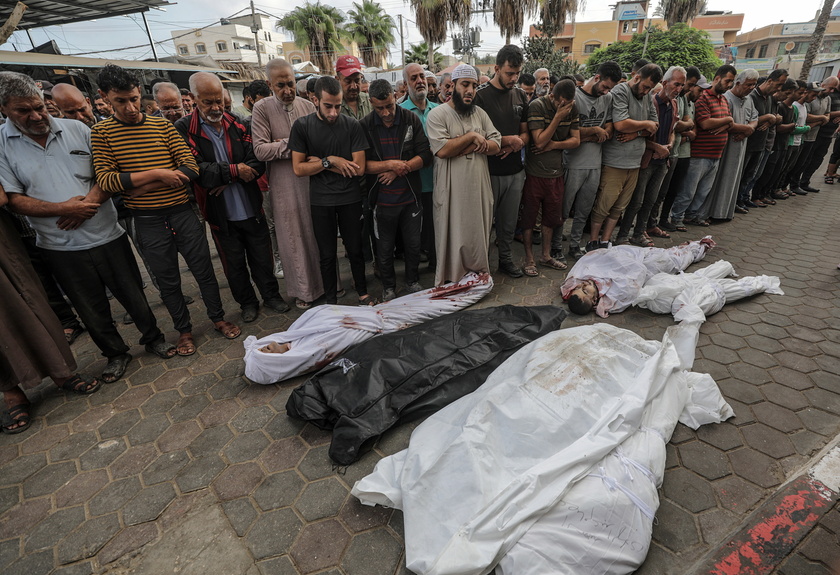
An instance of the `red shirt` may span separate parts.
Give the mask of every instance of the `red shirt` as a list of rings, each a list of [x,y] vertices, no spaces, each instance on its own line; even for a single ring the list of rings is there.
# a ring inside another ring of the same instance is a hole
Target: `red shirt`
[[[708,119],[723,118],[731,115],[729,104],[723,94],[717,95],[712,87],[702,92],[695,105],[695,123],[697,127],[696,139],[691,142],[691,158],[720,159],[728,139],[728,133],[724,132],[716,135],[699,127],[702,120]]]

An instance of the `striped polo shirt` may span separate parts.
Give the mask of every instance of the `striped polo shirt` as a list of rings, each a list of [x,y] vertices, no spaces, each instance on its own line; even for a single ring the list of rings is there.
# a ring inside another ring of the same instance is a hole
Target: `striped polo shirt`
[[[720,159],[728,139],[728,132],[723,132],[716,135],[699,127],[702,120],[708,119],[723,118],[731,115],[729,104],[723,94],[716,94],[713,87],[703,91],[695,104],[695,122],[697,126],[696,137],[691,143],[691,158]]]
[[[131,188],[130,174],[156,169],[180,170],[192,178],[198,176],[198,164],[183,138],[168,120],[144,114],[142,121],[136,124],[124,124],[113,116],[97,124],[92,128],[91,141],[93,152],[93,163],[97,181],[102,189],[110,193],[125,192]],[[162,187],[132,199],[124,194],[125,207],[135,210],[153,210],[182,205],[189,201],[186,185],[174,187]]]

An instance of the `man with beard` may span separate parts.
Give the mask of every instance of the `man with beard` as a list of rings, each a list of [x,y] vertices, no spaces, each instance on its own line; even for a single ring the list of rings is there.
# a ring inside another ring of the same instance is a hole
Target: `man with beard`
[[[427,87],[427,100],[431,102],[437,102],[439,91],[436,77],[432,71],[426,70],[425,75]]]
[[[351,55],[338,56],[336,64],[336,78],[340,84],[343,95],[340,112],[358,120],[363,118],[373,111],[367,94],[361,92],[362,70],[362,64],[359,59]]]
[[[646,234],[649,215],[658,197],[661,185],[668,171],[668,162],[674,142],[674,128],[679,118],[676,97],[681,93],[686,81],[686,70],[681,67],[671,67],[663,74],[662,89],[652,98],[656,107],[659,126],[655,134],[646,141],[646,150],[640,170],[635,191],[631,200],[623,215],[617,239],[618,244],[629,242],[642,247],[651,247],[655,244]]]
[[[789,136],[796,126],[794,117],[793,102],[800,97],[802,91],[795,80],[788,78],[784,85],[772,95],[776,105],[776,113],[780,118],[775,127],[773,136],[768,136],[767,147],[772,148],[772,152],[768,158],[762,171],[757,179],[752,192],[752,202],[758,205],[773,205],[778,200],[787,200],[787,194],[778,189],[776,184],[784,163],[789,141]]]
[[[454,84],[450,73],[443,73],[440,79],[440,88],[437,103],[442,104],[447,103],[451,98],[453,91]]]
[[[285,286],[289,297],[295,298],[296,308],[304,310],[309,309],[314,301],[323,295],[324,289],[320,273],[318,248],[312,228],[312,220],[309,194],[310,182],[308,177],[294,177],[289,140],[292,126],[298,119],[311,114],[315,111],[315,106],[307,99],[296,97],[292,85],[294,81],[293,67],[284,59],[273,59],[265,66],[273,96],[257,101],[253,106],[251,130],[256,158],[268,164],[270,199],[275,217],[277,248],[284,266]],[[313,92],[317,78],[309,78],[308,83],[313,83]]]
[[[415,113],[421,121],[424,133],[428,133],[426,125],[428,116],[432,109],[438,106],[429,95],[427,86],[435,76],[425,72],[425,83],[421,80],[422,68],[419,64],[413,63],[405,67],[403,73],[408,86],[408,96],[399,106]],[[421,261],[428,261],[430,268],[434,268],[436,264],[432,192],[434,191],[434,167],[430,162],[427,167],[423,167],[420,171],[421,187],[422,187],[421,200],[423,215],[421,238]]]
[[[96,122],[91,103],[89,98],[84,95],[79,89],[70,84],[64,83],[59,83],[53,89],[53,98],[55,103],[63,114],[64,118],[80,121],[91,128]]]
[[[754,108],[759,116],[755,131],[747,140],[743,169],[739,187],[739,194],[736,202],[735,213],[747,214],[749,208],[759,208],[759,204],[750,200],[750,194],[772,151],[767,149],[767,141],[775,138],[775,126],[782,118],[776,114],[776,103],[773,96],[786,82],[788,78],[788,71],[780,68],[770,72],[763,82],[760,82],[750,95]]]
[[[153,94],[159,108],[160,116],[174,123],[185,115],[179,88],[174,83],[166,82],[158,82],[153,88]]]
[[[549,70],[545,68],[539,68],[534,72],[535,82],[536,82],[535,86],[534,98],[545,96],[549,93],[551,80],[550,80],[551,76]]]
[[[113,114],[113,109],[109,103],[102,96],[97,94],[94,98],[93,104],[97,115],[100,121],[101,120],[111,117]]]
[[[523,277],[523,271],[512,259],[512,243],[518,217],[525,177],[521,151],[529,142],[527,95],[515,86],[524,60],[521,49],[513,45],[506,45],[497,53],[494,77],[490,82],[480,85],[476,92],[474,103],[485,111],[501,136],[501,149],[498,155],[487,158],[494,201],[494,213],[496,240],[499,256],[498,270],[513,278]]]
[[[697,135],[691,146],[691,158],[687,174],[675,199],[671,212],[671,224],[677,228],[684,228],[684,220],[694,221],[713,186],[722,154],[728,140],[728,133],[734,123],[728,100],[723,96],[733,84],[738,71],[732,65],[722,65],[716,72],[711,88],[703,91],[695,104],[695,122],[697,126]]]
[[[342,112],[343,105],[341,84],[333,77],[322,77],[316,82],[315,91],[318,104],[316,113],[300,118],[293,124],[288,145],[292,152],[292,163],[295,176],[309,178],[312,226],[320,255],[320,270],[327,304],[337,304],[337,232],[340,232],[350,262],[351,270],[360,305],[373,305],[377,302],[368,294],[362,245],[362,196],[360,178],[365,172],[365,150],[369,147],[362,129],[357,120]]]
[[[605,142],[602,149],[603,164],[599,185],[591,217],[590,240],[586,247],[587,251],[609,247],[612,233],[619,218],[629,203],[635,190],[642,158],[646,149],[646,138],[656,133],[659,126],[658,116],[650,92],[662,77],[662,70],[654,63],[641,68],[630,81],[618,85],[611,90],[612,102],[613,137]]]
[[[394,266],[394,249],[397,236],[402,237],[405,265],[405,285],[408,293],[415,293],[423,289],[419,282],[418,268],[420,263],[422,210],[420,169],[432,164],[432,157],[421,121],[416,115],[396,105],[392,88],[388,80],[380,79],[372,83],[369,92],[374,112],[361,121],[369,146],[366,157],[367,186],[369,190],[369,202],[374,208],[378,265],[383,287],[382,301],[390,301],[396,297],[396,276]],[[421,69],[419,83],[425,80]]]
[[[734,216],[748,138],[753,134],[758,124],[758,114],[749,95],[755,88],[759,75],[755,69],[746,69],[739,73],[732,88],[724,94],[728,102],[734,122],[728,133],[728,139],[713,188],[697,217],[697,221],[704,221],[708,218],[723,220],[731,220]]]
[[[501,136],[484,110],[473,105],[478,77],[473,66],[461,64],[451,73],[455,85],[451,101],[432,110],[427,121],[428,134],[432,151],[437,157],[434,176],[434,210],[437,263],[434,285],[438,286],[448,281],[457,281],[468,272],[489,272],[488,248],[492,221],[493,194],[487,163],[487,156],[498,154],[501,149]]]
[[[807,101],[807,123],[812,129],[804,135],[799,156],[795,165],[788,173],[788,179],[791,191],[799,195],[809,192],[818,193],[819,189],[810,186],[810,178],[822,163],[829,146],[831,138],[822,131],[824,127],[826,132],[836,129],[836,124],[831,123],[831,105],[833,100],[831,96],[840,82],[836,76],[831,76],[821,83],[808,87],[811,94]],[[815,96],[813,91],[819,88]]]
[[[174,347],[166,342],[146,299],[135,258],[124,232],[117,223],[116,209],[94,179],[89,128],[80,121],[50,118],[45,111],[45,105],[35,84],[23,74],[4,72],[0,78],[0,108],[8,120],[0,133],[0,183],[9,195],[9,205],[13,211],[25,215],[37,234],[37,245],[59,283],[65,291],[98,347],[108,360],[101,377],[107,384],[121,379],[132,357],[129,348],[114,325],[106,292],[106,287],[134,318],[147,351],[167,360],[175,354]],[[81,382],[76,391],[87,389]]]
[[[533,99],[535,91],[535,85],[536,81],[533,75],[526,73],[522,73],[524,74],[520,74],[518,86],[526,95],[529,104]]]
[[[257,287],[266,307],[282,314],[290,309],[280,295],[277,281],[273,274],[272,250],[269,232],[262,209],[263,198],[256,181],[265,169],[265,164],[254,156],[249,130],[224,109],[224,96],[222,83],[214,74],[199,72],[190,76],[189,83],[195,106],[194,113],[176,122],[175,126],[187,142],[199,166],[199,176],[194,182],[194,190],[204,218],[208,223],[233,296],[241,308],[242,320],[247,323],[255,320],[258,314],[259,304],[253,285]]]
[[[199,287],[208,315],[216,330],[229,340],[240,336],[240,328],[224,320],[224,311],[204,229],[189,204],[186,183],[198,177],[198,165],[183,138],[168,120],[143,114],[140,110],[139,80],[131,73],[115,65],[106,65],[96,78],[102,96],[107,98],[115,111],[114,117],[95,125],[91,135],[97,181],[105,192],[122,194],[126,206],[133,214],[141,248],[157,279],[162,298],[180,335],[176,347],[179,355],[193,355],[196,350],[190,315],[181,287],[181,276],[178,254],[183,256]]]
[[[581,87],[576,90],[574,97],[580,125],[580,147],[564,150],[565,168],[563,217],[564,221],[574,209],[574,218],[569,237],[569,255],[576,259],[583,255],[580,245],[584,228],[589,218],[595,199],[600,179],[602,160],[602,144],[612,137],[612,98],[610,92],[623,76],[619,65],[613,61],[606,61],[599,66],[596,74]],[[552,258],[562,261],[562,235],[563,223],[554,229],[552,237],[550,254]]]

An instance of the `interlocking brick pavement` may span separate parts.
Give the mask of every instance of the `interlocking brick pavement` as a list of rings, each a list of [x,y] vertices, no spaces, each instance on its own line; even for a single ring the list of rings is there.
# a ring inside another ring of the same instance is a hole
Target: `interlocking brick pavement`
[[[359,462],[347,468],[334,468],[327,456],[329,434],[285,416],[285,401],[303,378],[272,386],[251,385],[243,378],[242,339],[248,335],[263,336],[286,328],[300,313],[261,312],[257,322],[243,325],[243,338],[229,342],[212,330],[190,274],[184,270],[185,291],[197,300],[190,308],[196,328],[197,355],[164,361],[148,354],[137,344],[125,378],[88,397],[66,395],[45,383],[29,392],[34,404],[34,423],[25,435],[0,435],[0,571],[4,574],[178,573],[385,575],[406,573],[401,512],[362,506],[348,493],[353,483],[371,471],[379,459],[406,447],[414,423],[391,430]],[[840,430],[840,250],[836,214],[840,212],[840,186],[825,186],[823,193],[794,198],[710,229],[696,228],[656,244],[663,246],[711,233],[720,244],[700,266],[722,259],[730,260],[741,275],[780,274],[785,296],[761,296],[726,307],[701,327],[695,370],[712,373],[737,414],[731,421],[694,431],[679,425],[668,448],[667,469],[650,552],[641,575],[684,573],[711,550],[716,549],[787,480],[796,475]],[[784,575],[830,573],[840,559],[840,508],[834,507],[777,569]],[[494,291],[477,306],[558,304],[563,272],[540,268],[540,277],[514,280],[497,274]],[[659,340],[672,318],[632,309],[605,321]],[[97,374],[105,365],[87,334],[73,346],[81,368]],[[146,294],[171,340],[172,324],[152,287]],[[239,316],[216,260],[229,320]],[[134,326],[119,326],[127,342],[139,339]],[[591,317],[570,317],[563,327],[595,322]],[[433,275],[425,270],[421,280],[430,286]],[[352,292],[341,303],[353,304]],[[114,303],[115,319],[123,314]]]

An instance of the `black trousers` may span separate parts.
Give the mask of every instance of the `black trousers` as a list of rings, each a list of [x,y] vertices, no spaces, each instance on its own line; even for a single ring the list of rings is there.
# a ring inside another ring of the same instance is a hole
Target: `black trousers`
[[[786,158],[787,148],[780,150],[774,150],[768,159],[763,171],[756,183],[753,189],[753,199],[760,199],[769,197],[772,192],[775,191],[775,185],[784,166],[784,162]]]
[[[796,188],[800,187],[800,182],[802,178],[806,165],[810,162],[812,154],[815,150],[815,141],[809,142],[803,140],[800,146],[799,154],[796,161],[787,173],[785,184],[789,184],[791,188]]]
[[[252,278],[264,301],[281,297],[277,281],[273,273],[273,252],[269,230],[265,219],[256,217],[241,221],[227,221],[227,232],[216,229],[212,229],[212,235],[220,257],[233,297],[242,308],[260,305],[251,281]]]
[[[819,168],[831,144],[833,139],[829,134],[828,138],[819,134],[811,150],[809,161],[804,165],[799,183],[800,187],[804,185],[810,185],[810,181],[814,174]]]
[[[754,186],[758,173],[757,173],[761,166],[761,161],[764,153],[763,149],[758,151],[748,152],[745,155],[744,163],[737,201],[737,205],[743,205],[746,201],[750,200],[750,192]]]
[[[57,283],[52,270],[45,260],[42,251],[37,247],[35,238],[26,237],[22,239],[33,267],[41,282],[47,295],[49,305],[58,318],[63,329],[76,329],[81,325],[75,313],[65,297],[61,287]]]
[[[668,222],[673,204],[689,168],[690,158],[678,158],[676,167],[671,175],[671,179],[663,182],[661,190],[667,185],[667,191],[662,199],[658,220],[660,224]],[[657,211],[651,211],[651,218],[655,217]]]
[[[117,239],[100,247],[76,251],[60,251],[41,249],[44,256],[88,330],[93,340],[104,356],[111,358],[125,353],[130,350],[116,329],[105,290],[106,286],[133,319],[141,335],[140,344],[152,343],[163,337],[146,299],[139,270],[126,234]]]
[[[356,290],[360,297],[367,294],[364,257],[362,249],[363,233],[363,214],[362,201],[340,206],[311,206],[313,230],[320,254],[320,269],[325,292],[326,303],[333,304],[337,302],[336,292],[337,278],[337,235],[339,229],[347,253]]]
[[[216,322],[224,320],[224,313],[217,279],[214,272],[204,228],[188,203],[168,211],[157,211],[152,216],[135,210],[134,220],[140,241],[140,247],[157,280],[162,299],[173,320],[175,329],[180,333],[192,332],[190,315],[181,290],[181,275],[178,254],[181,254],[197,283],[210,320]]]
[[[428,256],[429,267],[434,268],[436,265],[436,260],[435,237],[433,211],[433,192],[422,193],[422,202],[423,216],[421,236],[421,248]]]
[[[405,281],[407,285],[419,281],[419,272],[421,237],[423,215],[421,206],[415,203],[402,206],[376,206],[374,210],[374,229],[377,240],[377,254],[380,277],[384,289],[396,289],[396,275],[394,267],[394,250],[398,234],[402,239],[405,267]]]

